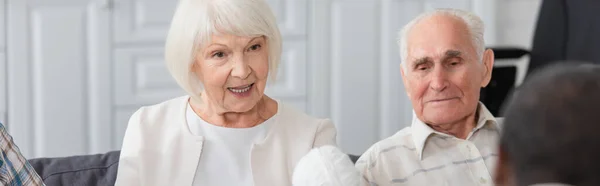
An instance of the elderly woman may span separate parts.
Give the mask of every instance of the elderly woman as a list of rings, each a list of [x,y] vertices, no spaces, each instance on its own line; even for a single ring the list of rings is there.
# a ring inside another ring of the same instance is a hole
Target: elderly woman
[[[299,160],[313,148],[326,145],[335,145],[335,128],[329,120],[313,118],[265,95],[264,91],[269,77],[275,77],[281,53],[281,36],[274,16],[268,5],[262,0],[181,0],[176,10],[166,42],[166,61],[168,69],[176,81],[189,95],[169,100],[152,106],[142,107],[131,116],[123,142],[116,185],[175,185],[179,186],[192,185],[290,185],[293,170]]]

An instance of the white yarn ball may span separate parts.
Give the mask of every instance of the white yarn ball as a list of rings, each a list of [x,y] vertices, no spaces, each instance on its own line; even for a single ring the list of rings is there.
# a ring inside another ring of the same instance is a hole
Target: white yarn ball
[[[337,148],[333,146],[323,146],[318,148],[313,149],[300,160],[295,169],[293,175],[292,182],[294,186],[358,186],[360,182],[360,174],[347,155]]]

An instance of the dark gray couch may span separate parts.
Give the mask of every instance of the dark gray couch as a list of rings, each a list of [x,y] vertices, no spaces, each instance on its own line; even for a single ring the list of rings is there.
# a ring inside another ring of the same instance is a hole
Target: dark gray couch
[[[120,151],[113,151],[103,154],[88,155],[54,158],[41,158],[28,160],[36,171],[42,178],[47,186],[113,186],[115,183],[117,173]]]
[[[112,151],[105,154],[86,155],[57,158],[41,158],[28,160],[36,171],[42,178],[47,186],[113,186],[115,183],[117,174],[120,151]],[[359,156],[349,155],[350,159],[355,163]]]

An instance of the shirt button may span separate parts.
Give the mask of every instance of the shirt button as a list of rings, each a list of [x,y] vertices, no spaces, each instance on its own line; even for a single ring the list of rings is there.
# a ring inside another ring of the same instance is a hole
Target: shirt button
[[[486,184],[487,182],[487,180],[482,177],[480,179],[480,183],[482,184]]]

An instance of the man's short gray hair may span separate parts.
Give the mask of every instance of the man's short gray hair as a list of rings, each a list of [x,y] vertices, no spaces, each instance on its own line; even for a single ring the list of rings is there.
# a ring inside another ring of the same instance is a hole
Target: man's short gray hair
[[[407,63],[408,49],[407,42],[408,34],[413,27],[422,19],[438,15],[444,15],[453,17],[458,19],[464,23],[467,27],[470,35],[472,39],[472,42],[479,60],[482,61],[483,54],[485,47],[484,36],[484,24],[480,17],[470,12],[462,10],[454,9],[438,9],[433,11],[424,13],[420,15],[416,18],[411,21],[403,27],[399,33],[398,43],[400,47],[401,62],[404,66],[406,61]]]

